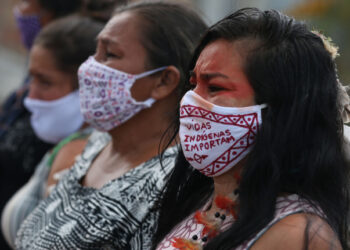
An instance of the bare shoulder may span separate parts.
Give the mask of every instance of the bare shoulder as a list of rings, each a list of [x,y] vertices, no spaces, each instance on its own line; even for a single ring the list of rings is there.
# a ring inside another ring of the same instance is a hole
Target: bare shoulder
[[[55,170],[59,170],[64,167],[68,164],[73,164],[77,155],[78,155],[82,152],[85,147],[87,143],[87,139],[77,139],[68,143],[61,148],[57,154],[54,161],[53,162],[52,166],[52,170],[57,169]]]
[[[289,215],[275,224],[268,230],[263,235],[253,246],[251,250],[273,250],[277,249],[292,250],[300,249],[321,250],[338,250],[342,249],[341,245],[337,236],[326,221],[316,215],[301,213],[297,214]]]
[[[61,148],[57,154],[54,160],[48,177],[47,184],[48,187],[56,184],[57,180],[54,177],[55,174],[69,168],[74,164],[76,156],[78,156],[82,152],[85,147],[87,143],[87,139],[77,139],[68,143]]]

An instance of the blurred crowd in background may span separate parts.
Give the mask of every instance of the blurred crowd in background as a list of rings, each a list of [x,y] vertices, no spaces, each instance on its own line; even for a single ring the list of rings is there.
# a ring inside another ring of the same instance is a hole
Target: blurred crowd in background
[[[186,0],[196,6],[199,12],[205,16],[208,24],[212,24],[227,14],[237,9],[245,7],[257,7],[261,9],[276,9],[293,16],[300,20],[305,20],[312,26],[314,25],[333,40],[336,45],[339,46],[340,56],[336,59],[338,67],[340,79],[346,86],[350,81],[350,72],[347,68],[350,62],[350,31],[349,27],[350,19],[350,1],[346,0],[281,0],[279,1],[269,0]],[[14,20],[12,8],[19,0],[2,0],[0,3],[0,60],[0,100],[3,100],[6,95],[20,85],[25,75],[27,51],[23,47],[20,40],[20,36]]]

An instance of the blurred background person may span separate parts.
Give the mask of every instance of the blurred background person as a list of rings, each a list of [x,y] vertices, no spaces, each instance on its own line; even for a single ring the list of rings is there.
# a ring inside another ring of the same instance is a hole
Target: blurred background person
[[[28,183],[20,190],[6,207],[2,217],[2,225],[3,233],[10,245],[14,247],[14,239],[20,224],[46,194],[47,188],[46,181],[51,167],[55,166],[60,169],[69,167],[73,164],[73,160],[86,144],[86,138],[91,130],[87,128],[82,130],[83,124],[83,117],[80,111],[77,71],[79,66],[91,55],[95,52],[97,36],[105,24],[87,17],[75,16],[62,18],[47,25],[38,35],[30,52],[29,65],[29,72],[31,76],[28,95],[24,100],[24,105],[31,113],[31,124],[37,134],[42,140],[49,141],[54,144],[69,136],[51,151],[46,154]]]
[[[178,86],[185,84],[187,64],[194,48],[206,28],[205,24],[195,11],[184,5],[164,1],[160,2],[144,2],[118,9],[98,37],[97,52],[79,67],[79,87],[82,112],[86,121],[98,130],[91,135],[85,148],[68,173],[64,175],[46,199],[41,202],[25,220],[18,231],[15,246],[20,249],[149,249],[158,213],[156,203],[164,182],[174,166],[177,147],[172,144],[160,145],[160,141],[170,124],[178,107],[179,96]],[[159,160],[160,149],[164,150],[163,155],[164,161],[162,166]]]
[[[14,8],[13,10],[17,25],[19,29],[22,40],[22,42],[26,49],[30,50],[37,34],[39,33],[40,29],[53,20],[77,11],[80,9],[82,0],[68,1],[33,0],[21,0]]]
[[[19,188],[27,181],[32,174],[35,167],[48,149],[52,148],[53,142],[43,140],[37,137],[30,124],[30,112],[23,106],[23,101],[28,92],[28,83],[30,79],[28,75],[18,90],[11,94],[4,102],[1,106],[0,115],[0,210],[1,212],[6,202],[14,193]],[[64,0],[60,1],[44,0],[22,0],[14,7],[13,12],[16,20],[23,44],[28,51],[30,49],[35,38],[38,33],[42,28],[53,20],[77,11],[81,6],[80,0]],[[6,243],[1,235],[0,238],[0,249],[7,249]],[[2,85],[8,84],[4,79],[0,79]]]
[[[41,126],[40,131],[31,124],[30,120],[31,114],[28,110],[29,106],[25,107],[24,100],[28,94],[29,88],[28,83],[32,80],[29,74],[21,85],[19,89],[9,96],[0,107],[0,173],[1,179],[0,190],[1,194],[0,211],[2,210],[6,202],[29,178],[33,173],[35,167],[46,152],[50,149],[58,142],[57,138],[48,137],[50,133],[50,128],[46,128],[45,137]],[[111,1],[103,0],[99,1],[100,5],[93,4],[97,0],[65,0],[61,1],[43,0],[22,0],[14,7],[13,11],[21,37],[22,43],[27,50],[31,49],[35,38],[42,28],[53,21],[72,13],[84,13],[87,17],[91,12],[93,17],[99,15],[98,21],[106,21],[109,15],[118,4],[123,4],[127,1],[121,0],[115,0]],[[0,236],[0,245],[1,249],[5,249],[5,241]],[[36,89],[45,89],[44,83]],[[35,126],[40,126],[41,121],[37,120]],[[2,82],[2,86],[9,83]],[[33,89],[32,93],[39,92]],[[48,101],[45,96],[43,100]],[[37,101],[35,105],[38,110]],[[31,100],[29,105],[34,103]],[[58,136],[61,140],[62,135]],[[51,96],[56,98],[56,95]]]

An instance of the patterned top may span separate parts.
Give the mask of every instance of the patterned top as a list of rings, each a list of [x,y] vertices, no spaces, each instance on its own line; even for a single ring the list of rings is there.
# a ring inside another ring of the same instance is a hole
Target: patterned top
[[[168,176],[174,165],[177,152],[176,148],[168,148],[164,155],[163,167],[160,165],[159,158],[155,157],[124,174],[120,177],[109,182],[99,189],[81,186],[80,180],[84,177],[92,162],[111,139],[107,133],[95,132],[90,138],[84,151],[68,174],[61,180],[46,200],[42,201],[38,206],[28,217],[21,226],[17,235],[16,242],[17,249],[109,249],[150,249],[151,239],[156,227],[155,222],[158,216],[154,208]]]
[[[1,227],[3,235],[9,245],[14,248],[16,234],[20,226],[25,219],[45,197],[47,186],[47,180],[52,164],[60,149],[70,142],[79,139],[85,139],[92,133],[92,129],[89,127],[76,132],[63,140],[51,151],[46,153],[42,160],[36,168],[34,173],[28,182],[20,189],[15,193],[7,203],[2,212],[1,219]],[[61,175],[62,172],[56,173]]]
[[[302,199],[296,194],[294,194],[287,196],[282,196],[277,198],[275,215],[272,221],[264,228],[251,239],[246,241],[241,245],[234,249],[239,250],[245,250],[250,249],[257,240],[270,228],[279,221],[286,217],[286,216],[298,213],[307,213],[316,214],[320,216],[320,217],[324,217],[323,213],[319,210],[314,209],[307,201]],[[194,213],[174,228],[173,231],[168,234],[162,242],[158,245],[157,250],[172,250],[177,249],[172,246],[173,239],[178,238],[191,239],[193,235],[200,235],[204,227],[203,225],[196,223],[194,217]],[[226,221],[223,226],[223,230],[229,228]],[[227,220],[231,223],[235,222],[232,217]]]
[[[27,111],[23,105],[23,100],[27,94],[28,90],[24,88],[12,94],[4,103],[0,104],[0,214],[6,203],[16,191],[22,187],[29,179],[33,173],[37,165],[47,151],[51,149],[53,145],[44,142],[37,137],[31,126],[30,121],[31,114]],[[1,233],[0,234],[0,249],[4,250],[9,248]]]

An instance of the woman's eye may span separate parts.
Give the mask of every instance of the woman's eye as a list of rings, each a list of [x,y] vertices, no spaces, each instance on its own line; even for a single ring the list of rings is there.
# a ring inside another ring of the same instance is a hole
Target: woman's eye
[[[48,81],[39,81],[38,84],[40,87],[40,88],[45,89],[47,89],[51,87],[52,85],[52,83]]]
[[[50,86],[53,84],[48,80],[42,80],[41,79],[40,84],[46,86]]]
[[[208,88],[210,92],[216,92],[220,91],[225,90],[225,88],[218,86],[212,85],[211,84]]]
[[[108,58],[118,58],[118,56],[112,53],[108,52],[106,54],[107,59]]]

